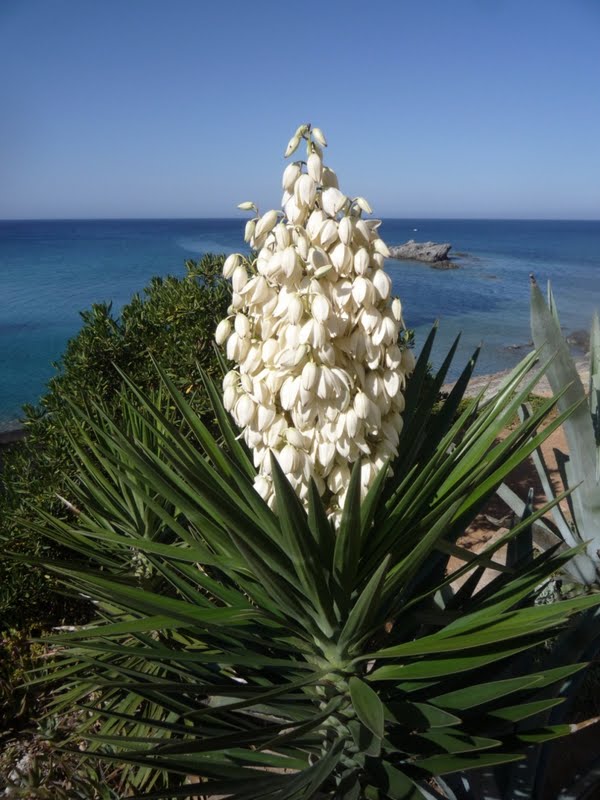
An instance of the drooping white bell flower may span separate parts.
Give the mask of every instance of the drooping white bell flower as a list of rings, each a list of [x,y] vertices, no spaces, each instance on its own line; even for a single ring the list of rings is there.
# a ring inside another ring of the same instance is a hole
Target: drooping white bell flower
[[[335,172],[323,164],[324,134],[317,128],[302,124],[289,142],[285,157],[295,152],[303,139],[307,145],[307,160],[290,163],[283,172],[283,213],[272,209],[261,216],[251,201],[239,207],[257,213],[245,226],[245,239],[258,253],[252,262],[236,253],[225,260],[224,275],[232,280],[233,292],[229,316],[218,325],[216,339],[236,366],[224,378],[224,404],[242,430],[258,471],[254,487],[272,508],[275,504],[269,452],[273,453],[302,501],[306,502],[309,481],[312,476],[335,522],[339,520],[349,481],[351,463],[361,457],[361,490],[363,497],[387,458],[396,454],[404,406],[403,387],[414,366],[414,355],[399,341],[403,326],[401,301],[391,298],[391,281],[382,268],[389,251],[377,232],[381,222],[362,218],[372,210],[363,197],[350,198],[341,191]]]

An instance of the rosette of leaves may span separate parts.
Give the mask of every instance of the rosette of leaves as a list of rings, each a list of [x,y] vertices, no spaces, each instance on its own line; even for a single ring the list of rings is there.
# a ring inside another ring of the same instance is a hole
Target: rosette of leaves
[[[599,603],[597,594],[534,607],[535,596],[574,553],[550,551],[508,566],[494,560],[496,552],[547,509],[540,509],[477,555],[458,546],[457,539],[507,474],[566,418],[563,413],[532,438],[533,431],[557,403],[551,398],[500,441],[498,437],[537,379],[515,392],[530,364],[518,368],[495,399],[478,412],[478,397],[455,417],[474,362],[470,363],[441,409],[432,413],[453,352],[426,389],[423,382],[435,333],[431,333],[408,385],[399,458],[381,471],[364,500],[360,500],[360,461],[354,466],[339,528],[335,530],[312,483],[306,511],[274,458],[272,466],[277,502],[273,512],[253,488],[255,469],[210,380],[205,381],[224,435],[220,447],[165,373],[161,378],[183,422],[172,424],[155,401],[131,385],[123,421],[117,423],[99,406],[79,410],[82,445],[72,448],[80,477],[70,485],[70,500],[78,513],[68,522],[40,513],[31,524],[79,558],[46,564],[71,591],[94,599],[98,616],[91,625],[50,638],[58,648],[52,678],[62,683],[53,710],[78,706],[89,711],[76,734],[89,740],[87,756],[130,766],[130,783],[136,796],[179,798],[205,794],[249,800],[456,797],[452,775],[475,769],[493,770],[524,757],[527,747],[569,733],[569,724],[540,725],[540,714],[560,702],[553,689],[581,667],[568,654],[547,668],[541,655],[543,643],[571,630],[580,612]],[[475,590],[483,571],[495,570],[485,589]]]

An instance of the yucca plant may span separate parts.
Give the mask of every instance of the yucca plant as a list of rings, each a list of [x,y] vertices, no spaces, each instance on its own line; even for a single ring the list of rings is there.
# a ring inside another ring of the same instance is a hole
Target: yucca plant
[[[563,700],[553,691],[583,666],[543,644],[572,631],[579,611],[598,605],[600,595],[588,595],[550,605],[532,605],[546,583],[578,550],[551,551],[507,565],[494,561],[496,550],[519,537],[548,507],[538,510],[478,555],[462,549],[456,540],[509,472],[568,417],[563,412],[539,434],[533,432],[557,402],[551,398],[500,442],[497,438],[540,375],[515,391],[531,363],[519,366],[493,401],[478,412],[478,397],[456,418],[456,412],[475,362],[471,360],[441,410],[433,411],[455,347],[432,383],[423,383],[434,335],[432,330],[409,382],[397,459],[380,471],[363,501],[360,497],[360,462],[354,466],[339,525],[335,528],[313,481],[305,509],[274,458],[272,472],[276,501],[273,511],[254,489],[255,468],[210,379],[205,383],[224,437],[217,444],[164,373],[163,385],[184,424],[172,424],[160,403],[130,385],[124,422],[117,424],[99,405],[78,410],[81,426],[72,450],[79,467],[79,480],[72,483],[70,501],[77,512],[69,523],[33,512],[31,526],[79,554],[79,562],[47,563],[69,590],[94,600],[99,615],[93,625],[49,638],[57,646],[53,679],[62,682],[53,711],[80,706],[88,711],[76,736],[88,740],[88,756],[128,765],[130,792],[166,798],[222,795],[242,799],[501,797],[502,765],[521,759],[527,748],[572,731],[572,725],[539,725],[539,715]],[[475,795],[467,774],[480,769],[497,793]],[[495,570],[487,587],[475,590],[485,569]],[[461,564],[449,570],[450,555]]]

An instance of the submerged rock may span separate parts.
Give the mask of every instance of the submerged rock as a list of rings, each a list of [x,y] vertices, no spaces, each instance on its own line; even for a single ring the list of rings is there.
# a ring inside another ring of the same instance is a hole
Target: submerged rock
[[[567,343],[571,346],[584,352],[588,352],[590,348],[590,333],[585,330],[574,330],[566,338]]]
[[[460,265],[456,262],[448,259],[440,261],[428,262],[431,267],[435,269],[442,270],[449,270],[458,269]]]

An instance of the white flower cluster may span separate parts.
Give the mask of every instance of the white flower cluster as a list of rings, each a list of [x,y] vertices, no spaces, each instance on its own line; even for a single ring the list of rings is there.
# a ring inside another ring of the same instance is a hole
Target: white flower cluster
[[[307,145],[307,161],[290,163],[283,173],[283,213],[271,209],[261,216],[253,203],[241,203],[240,208],[257,212],[246,225],[245,238],[258,255],[252,262],[237,253],[226,258],[224,276],[232,279],[233,295],[228,317],[218,325],[215,338],[237,365],[224,379],[224,404],[242,430],[259,473],[254,484],[272,508],[271,450],[301,499],[306,500],[311,475],[336,520],[346,496],[352,464],[361,456],[361,483],[363,496],[388,457],[396,454],[404,404],[402,388],[414,364],[412,352],[398,343],[403,324],[400,300],[390,298],[391,280],[382,268],[389,251],[377,233],[380,221],[362,219],[372,211],[363,197],[351,199],[340,191],[335,173],[323,165],[321,149],[327,145],[321,130],[301,125],[287,147],[286,156],[293,154],[303,138]]]

